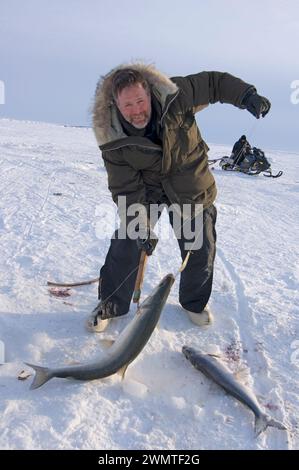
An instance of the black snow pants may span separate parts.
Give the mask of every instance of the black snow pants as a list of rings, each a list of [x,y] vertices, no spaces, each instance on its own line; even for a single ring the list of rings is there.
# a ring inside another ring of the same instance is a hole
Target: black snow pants
[[[136,240],[127,239],[117,239],[117,230],[111,240],[111,244],[105,262],[100,271],[99,298],[105,305],[106,298],[109,309],[105,308],[101,318],[117,317],[126,314],[129,310],[132,297],[135,285],[140,257],[140,251],[137,246]],[[216,232],[215,228],[217,213],[216,207],[213,205],[203,211],[203,223],[200,229],[202,231],[202,245],[200,249],[194,250],[190,256],[186,268],[181,272],[179,291],[179,302],[186,309],[193,312],[200,313],[205,307],[211,295],[213,278],[213,271],[216,248]],[[185,249],[185,242],[191,243],[189,239],[187,240],[182,236],[178,241],[181,253],[182,260],[184,260],[188,250]],[[169,211],[169,220],[173,227],[173,214]],[[191,230],[194,231],[194,221],[192,221]],[[194,238],[198,235],[195,233]]]

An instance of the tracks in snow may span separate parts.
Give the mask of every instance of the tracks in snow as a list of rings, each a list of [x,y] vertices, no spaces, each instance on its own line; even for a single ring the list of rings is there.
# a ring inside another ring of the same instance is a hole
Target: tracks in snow
[[[271,371],[271,360],[268,356],[263,345],[265,338],[260,341],[259,323],[253,310],[250,305],[246,295],[244,285],[234,266],[227,258],[224,252],[221,248],[217,247],[217,255],[221,262],[225,277],[229,277],[234,287],[234,292],[236,303],[236,308],[234,313],[235,335],[242,346],[243,353],[246,357],[247,364],[250,369],[251,376],[254,381],[254,388],[257,393],[257,396],[261,395],[264,399],[271,394],[271,399],[275,399],[275,403],[279,410],[279,414],[272,416],[286,423],[287,418],[284,406],[282,387],[272,378]],[[293,447],[288,432],[274,431],[268,431],[259,438],[263,441],[263,447],[273,449],[288,449]]]

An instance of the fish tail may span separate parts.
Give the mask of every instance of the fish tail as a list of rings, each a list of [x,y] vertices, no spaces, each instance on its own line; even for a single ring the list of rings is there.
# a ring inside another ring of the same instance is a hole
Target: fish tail
[[[46,367],[39,366],[28,363],[25,362],[25,364],[34,369],[36,373],[36,374],[32,383],[30,387],[30,389],[34,389],[38,388],[51,379],[53,376],[50,369]]]
[[[255,417],[255,435],[257,436],[261,433],[267,429],[267,427],[274,427],[281,430],[287,430],[287,428],[281,423],[271,418],[267,415],[266,414],[262,414],[260,415]]]

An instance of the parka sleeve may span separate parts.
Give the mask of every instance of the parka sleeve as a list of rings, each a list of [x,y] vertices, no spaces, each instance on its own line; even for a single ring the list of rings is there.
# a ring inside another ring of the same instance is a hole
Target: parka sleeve
[[[106,170],[107,170],[108,180],[108,187],[112,195],[113,200],[117,205],[117,200],[119,196],[126,196],[129,204],[145,202],[145,186],[142,177],[141,172],[136,170],[127,163],[125,162],[113,162],[105,157],[103,157]]]
[[[117,162],[109,160],[106,156],[102,155],[107,172],[108,178],[108,187],[112,195],[113,200],[118,207],[118,211],[121,222],[127,224],[130,222],[131,218],[127,216],[127,208],[133,204],[143,204],[146,208],[146,191],[141,172],[135,169],[125,162]],[[122,201],[120,205],[119,196],[125,196],[125,205]],[[125,209],[126,213],[123,213]]]
[[[228,73],[212,71],[205,71],[197,74],[191,75],[184,77],[176,77],[172,80],[182,89],[184,98],[188,101],[188,105],[195,108],[218,102],[232,104],[242,109],[242,99],[250,89],[255,90],[255,87]]]

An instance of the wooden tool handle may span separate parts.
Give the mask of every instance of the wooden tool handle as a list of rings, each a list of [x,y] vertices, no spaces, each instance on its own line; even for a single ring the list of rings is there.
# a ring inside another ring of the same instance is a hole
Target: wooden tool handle
[[[133,300],[134,303],[138,303],[140,299],[141,291],[144,275],[147,257],[146,253],[147,252],[143,251],[141,253],[138,271],[134,289]]]

